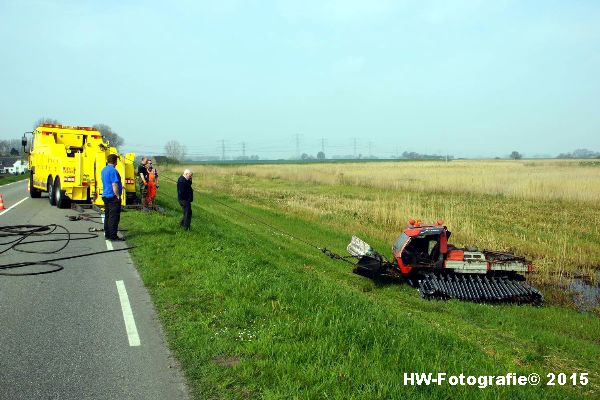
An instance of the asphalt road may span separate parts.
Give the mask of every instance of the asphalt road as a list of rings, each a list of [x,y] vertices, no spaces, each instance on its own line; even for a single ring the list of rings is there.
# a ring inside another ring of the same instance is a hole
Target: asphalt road
[[[54,273],[29,276],[0,276],[0,399],[189,399],[183,375],[167,347],[164,336],[149,297],[127,251],[122,251],[58,262],[65,269]],[[67,215],[77,215],[77,211],[56,209],[50,205],[45,194],[39,199],[30,199],[26,189],[26,181],[0,187],[7,211],[0,211],[0,226],[28,224],[40,225],[55,224],[63,225],[71,232],[88,232],[89,227],[101,227],[101,224],[88,221],[69,221]],[[66,248],[55,254],[33,254],[18,252],[12,249],[0,255],[0,265],[23,261],[34,261],[106,250],[108,245],[100,231],[97,238],[71,241]],[[23,250],[54,250],[65,242],[24,245]],[[53,267],[46,265],[0,271],[5,273],[39,272]],[[126,247],[126,242],[113,243],[114,248]],[[10,238],[0,237],[0,242],[5,242]],[[0,246],[1,252],[8,246]]]

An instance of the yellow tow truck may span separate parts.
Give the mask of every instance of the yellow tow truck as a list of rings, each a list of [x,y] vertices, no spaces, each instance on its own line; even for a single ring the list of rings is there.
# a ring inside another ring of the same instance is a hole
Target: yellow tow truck
[[[136,203],[134,159],[135,153],[129,153],[122,155],[104,139],[99,131],[92,127],[67,126],[54,124],[42,124],[31,133],[30,145],[27,149],[28,140],[27,134],[23,136],[22,144],[25,151],[28,155],[30,173],[29,188],[31,198],[39,198],[43,192],[47,192],[50,204],[62,208],[68,207],[71,202],[86,203],[102,206],[102,189],[101,170],[105,167],[108,154],[116,154],[120,157],[116,167],[121,177],[125,195],[121,197],[123,205]]]

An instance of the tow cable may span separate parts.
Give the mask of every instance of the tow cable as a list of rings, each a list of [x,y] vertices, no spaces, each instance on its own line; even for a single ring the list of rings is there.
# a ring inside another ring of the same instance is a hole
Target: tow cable
[[[102,224],[102,222],[94,220],[96,218],[101,218],[101,216],[97,216],[88,214],[80,214],[78,215],[73,215],[67,216],[68,220],[71,221],[81,221],[79,220],[87,221],[95,223]]]
[[[321,252],[330,258],[343,261],[355,266],[355,262],[350,261],[351,258],[355,260],[358,258],[353,255],[347,256],[343,256],[332,251],[324,247],[320,247],[313,244],[282,229],[274,226],[261,220],[256,218],[249,214],[235,208],[225,203],[210,197],[205,194],[203,197],[230,209],[235,212],[246,217],[248,219],[263,225],[275,232],[287,236],[304,244]],[[163,177],[160,179],[164,179],[173,183],[177,184],[177,182],[169,177]]]

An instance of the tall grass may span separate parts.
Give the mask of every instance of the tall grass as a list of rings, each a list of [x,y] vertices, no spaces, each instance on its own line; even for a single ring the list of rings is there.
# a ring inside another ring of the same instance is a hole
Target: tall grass
[[[458,245],[474,245],[485,249],[516,252],[533,259],[537,271],[533,279],[538,284],[559,284],[563,277],[583,277],[593,282],[597,280],[600,261],[600,168],[570,161],[454,161],[449,163],[439,162],[405,162],[345,164],[215,166],[195,166],[197,187],[228,193],[267,208],[272,207],[344,229],[350,234],[362,232],[380,243],[383,252],[401,231],[409,218],[415,217],[430,221],[444,219],[453,233],[453,242]]]
[[[27,174],[22,174],[16,175],[10,174],[6,174],[4,175],[0,175],[0,186],[3,185],[18,181],[27,179],[30,176]]]
[[[596,203],[600,197],[600,166],[592,162],[569,161],[565,160],[533,161],[492,160],[488,161],[475,161],[460,160],[449,162],[438,161],[317,164],[280,164],[250,165],[233,167],[205,166],[201,169],[210,175],[235,174],[265,178],[278,178],[290,181],[326,184],[338,184],[390,190],[400,190],[454,193],[503,195],[519,199],[542,200],[564,200]]]

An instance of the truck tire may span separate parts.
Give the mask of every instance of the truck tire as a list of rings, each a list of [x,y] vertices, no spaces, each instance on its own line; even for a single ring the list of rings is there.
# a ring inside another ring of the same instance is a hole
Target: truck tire
[[[67,208],[69,205],[69,200],[64,191],[61,190],[61,187],[59,178],[57,177],[54,183],[53,189],[55,194],[55,202],[57,207],[60,208]]]
[[[51,177],[49,177],[48,180],[47,184],[48,192],[48,197],[50,205],[52,206],[56,205],[56,200],[54,192],[54,189]]]
[[[40,198],[41,196],[41,190],[34,188],[33,183],[33,173],[31,173],[30,176],[29,189],[31,198]]]

